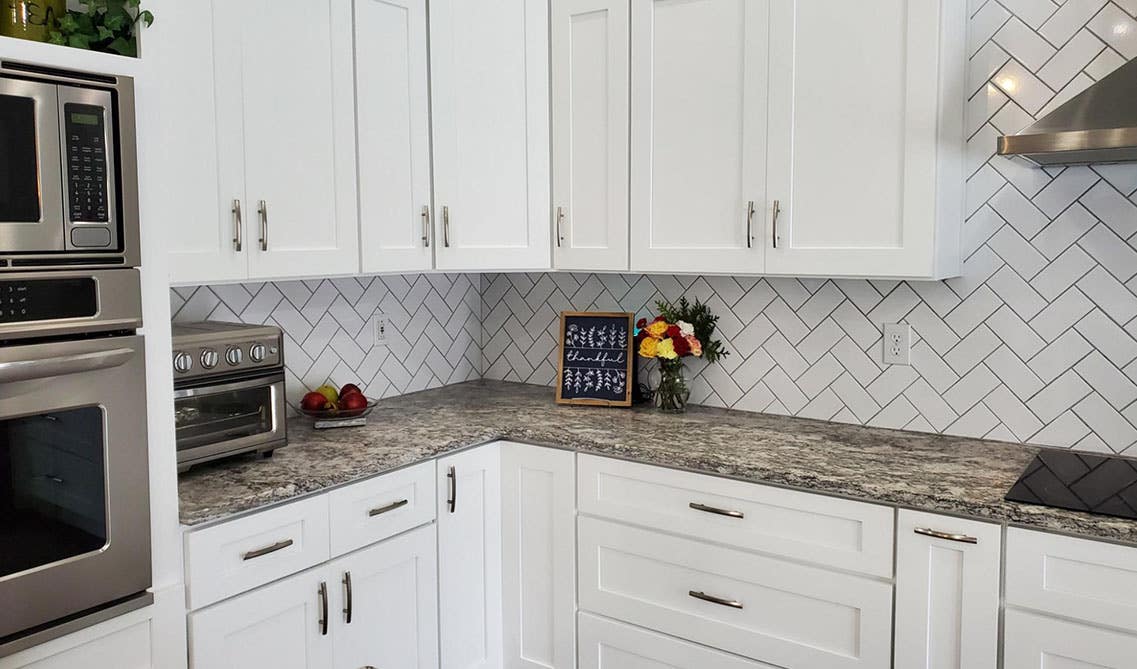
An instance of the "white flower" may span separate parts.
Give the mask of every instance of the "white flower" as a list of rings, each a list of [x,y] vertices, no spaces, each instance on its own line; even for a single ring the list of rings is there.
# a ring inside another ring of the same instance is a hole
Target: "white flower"
[[[684,321],[680,320],[676,324],[679,328],[682,335],[685,336],[694,336],[694,330],[693,325]]]

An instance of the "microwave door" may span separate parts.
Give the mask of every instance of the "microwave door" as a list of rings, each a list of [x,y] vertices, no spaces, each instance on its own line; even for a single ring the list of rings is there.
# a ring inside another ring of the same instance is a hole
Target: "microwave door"
[[[56,85],[0,77],[0,252],[52,252],[65,250],[65,231],[60,163],[58,89]]]

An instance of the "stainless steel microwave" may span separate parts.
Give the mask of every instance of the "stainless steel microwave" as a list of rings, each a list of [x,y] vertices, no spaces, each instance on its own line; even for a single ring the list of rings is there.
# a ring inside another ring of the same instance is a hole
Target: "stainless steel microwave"
[[[38,269],[135,267],[139,264],[138,193],[133,81],[129,78],[58,70],[5,61],[0,62],[0,272]]]

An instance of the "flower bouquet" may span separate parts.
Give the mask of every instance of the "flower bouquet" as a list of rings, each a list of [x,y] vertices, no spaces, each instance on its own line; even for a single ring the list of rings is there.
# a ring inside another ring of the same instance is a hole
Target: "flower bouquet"
[[[710,313],[709,307],[697,300],[692,306],[684,296],[675,305],[661,301],[656,304],[659,314],[654,320],[641,319],[637,322],[635,334],[638,354],[642,358],[659,360],[660,380],[654,394],[654,402],[657,408],[667,413],[681,413],[685,411],[690,394],[686,379],[683,357],[701,357],[711,364],[728,354],[719,340],[712,339],[718,318]]]

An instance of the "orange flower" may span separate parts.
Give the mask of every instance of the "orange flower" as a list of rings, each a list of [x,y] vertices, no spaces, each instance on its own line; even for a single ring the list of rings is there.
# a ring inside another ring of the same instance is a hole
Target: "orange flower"
[[[639,350],[639,356],[646,358],[655,358],[657,355],[658,340],[651,337],[647,337],[641,342]]]
[[[695,336],[687,336],[686,340],[690,347],[691,355],[698,357],[702,357],[702,346],[700,341]]]
[[[646,330],[650,336],[656,339],[661,339],[668,329],[669,325],[664,321],[655,321],[647,326]]]

